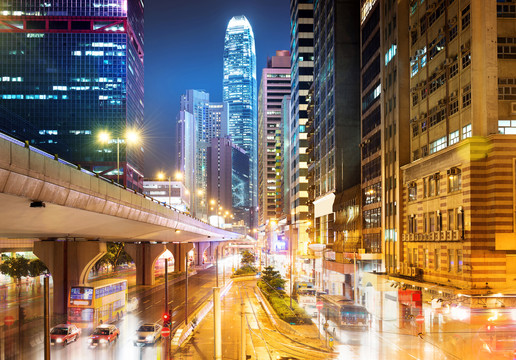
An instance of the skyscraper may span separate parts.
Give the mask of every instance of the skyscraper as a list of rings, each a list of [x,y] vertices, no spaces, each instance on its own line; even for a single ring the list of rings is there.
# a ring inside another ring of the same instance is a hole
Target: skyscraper
[[[256,60],[254,36],[251,26],[245,16],[235,16],[229,22],[226,30],[224,48],[223,91],[223,100],[228,103],[229,117],[228,132],[234,144],[244,150],[249,156],[250,160],[249,164],[251,177],[250,182],[248,203],[244,205],[256,208],[257,200],[257,92],[256,69]]]
[[[281,112],[283,97],[290,94],[290,55],[289,51],[284,50],[282,51],[276,51],[276,55],[269,58],[267,63],[267,67],[262,70],[262,74],[258,99],[258,208],[258,225],[265,225],[267,220],[271,220],[276,218],[276,170],[275,166],[276,156],[276,131],[281,129]]]
[[[308,237],[307,228],[311,226],[308,214],[308,181],[307,177],[308,167],[307,149],[308,145],[306,124],[308,120],[307,113],[308,101],[307,97],[310,86],[313,81],[314,51],[313,44],[313,0],[291,0],[290,7],[291,30],[290,35],[291,69],[291,103],[290,124],[286,125],[291,129],[289,132],[292,152],[289,157],[287,166],[291,169],[294,176],[290,186],[293,190],[286,206],[292,216],[293,230],[293,239],[297,239],[297,253],[306,255],[307,251]]]
[[[228,113],[225,103],[210,103],[209,98],[209,93],[202,90],[195,90],[191,89],[181,96],[180,110],[193,115],[195,125],[194,127],[195,145],[195,165],[194,174],[195,180],[193,188],[188,188],[192,193],[192,203],[194,215],[199,218],[207,219],[207,206],[208,202],[206,194],[207,172],[207,149],[210,144],[212,138],[225,136],[227,131]]]
[[[1,104],[0,119],[1,129],[14,135],[27,136],[30,143],[102,175],[116,179],[119,174],[121,182],[130,188],[141,189],[143,185],[143,146],[126,146],[124,132],[131,128],[142,128],[144,104],[143,87],[144,65],[143,0],[116,0],[108,3],[60,1],[39,2],[5,1],[0,4],[0,20],[4,25],[0,30],[0,90]],[[112,139],[106,144],[99,143],[98,136],[101,130],[110,132]],[[117,159],[117,147],[120,148],[120,169],[116,169]],[[26,124],[22,127],[9,127],[11,123]]]

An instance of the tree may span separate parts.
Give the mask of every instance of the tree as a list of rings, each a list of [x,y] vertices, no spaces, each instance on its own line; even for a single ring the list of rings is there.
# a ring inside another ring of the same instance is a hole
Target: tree
[[[261,279],[264,282],[274,289],[279,290],[283,290],[285,285],[285,281],[281,276],[279,272],[275,270],[272,266],[268,266],[263,270]]]
[[[32,259],[29,263],[29,272],[32,277],[36,277],[41,275],[44,274],[49,273],[48,269],[44,263],[39,259]]]
[[[31,275],[30,274],[29,259],[23,257],[8,257],[0,266],[0,272],[11,277],[11,278],[16,279],[17,283],[19,283],[21,278]]]
[[[113,270],[119,265],[133,261],[127,253],[124,248],[125,243],[107,243],[107,253],[101,258],[97,261],[93,268],[96,274],[102,265],[109,264],[111,265]]]
[[[245,250],[241,252],[241,262],[242,266],[253,266],[255,262],[255,254],[248,250]]]

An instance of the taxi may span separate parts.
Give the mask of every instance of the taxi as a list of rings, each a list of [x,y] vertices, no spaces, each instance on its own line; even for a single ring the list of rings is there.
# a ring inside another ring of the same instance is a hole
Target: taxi
[[[81,331],[78,327],[72,324],[59,324],[51,329],[50,334],[50,339],[51,345],[62,345],[64,346],[72,342],[76,341],[80,337]]]
[[[114,325],[108,324],[103,324],[98,326],[88,338],[88,343],[93,346],[102,345],[107,345],[117,340],[120,334],[120,330]]]

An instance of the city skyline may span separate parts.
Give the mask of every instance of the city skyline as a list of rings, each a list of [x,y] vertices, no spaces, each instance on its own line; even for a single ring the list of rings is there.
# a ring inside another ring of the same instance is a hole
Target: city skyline
[[[257,69],[263,68],[266,64],[268,56],[272,56],[277,49],[289,47],[289,2],[277,2],[270,0],[255,2],[244,2],[232,0],[212,6],[205,0],[206,6],[198,6],[199,3],[163,4],[152,3],[146,4],[146,31],[148,39],[146,43],[146,100],[145,119],[147,126],[145,133],[148,140],[145,157],[146,176],[154,176],[156,172],[175,168],[176,161],[174,144],[176,140],[175,121],[179,108],[179,99],[186,89],[199,89],[208,92],[212,101],[222,102],[223,55],[224,34],[229,21],[233,16],[242,14],[246,16],[254,30],[256,42],[256,56]],[[190,37],[174,36],[172,43],[162,35],[175,28],[178,33],[189,33]],[[172,71],[172,67],[183,69],[179,72]],[[257,73],[257,80],[259,83],[261,74]],[[276,8],[274,12],[268,11],[272,7]],[[206,25],[210,30],[204,31]]]

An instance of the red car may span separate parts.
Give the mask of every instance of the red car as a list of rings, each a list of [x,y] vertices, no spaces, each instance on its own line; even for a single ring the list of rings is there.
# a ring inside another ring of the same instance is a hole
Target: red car
[[[117,340],[120,334],[119,330],[116,326],[108,324],[102,324],[97,327],[88,339],[88,344],[89,342],[92,346],[101,345],[106,345],[111,343]]]
[[[50,332],[51,345],[59,344],[65,346],[71,342],[76,341],[80,336],[81,330],[72,324],[61,324],[52,328]]]

